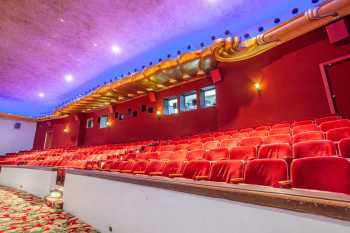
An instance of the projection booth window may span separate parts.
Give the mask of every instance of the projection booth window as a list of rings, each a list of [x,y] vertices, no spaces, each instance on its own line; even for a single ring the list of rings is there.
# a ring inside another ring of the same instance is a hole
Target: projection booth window
[[[86,128],[93,128],[93,118],[89,118],[88,120],[87,118]]]
[[[107,128],[108,126],[108,116],[101,116],[100,119],[100,128]]]
[[[209,86],[207,87],[203,88],[202,87],[200,96],[201,102],[201,108],[211,107],[216,106],[216,91],[215,86]]]
[[[197,95],[196,91],[191,91],[181,96],[180,101],[180,107],[181,111],[187,111],[196,110],[197,108]]]
[[[178,102],[177,97],[169,97],[171,98],[164,99],[164,114],[167,115],[177,114],[178,112]]]

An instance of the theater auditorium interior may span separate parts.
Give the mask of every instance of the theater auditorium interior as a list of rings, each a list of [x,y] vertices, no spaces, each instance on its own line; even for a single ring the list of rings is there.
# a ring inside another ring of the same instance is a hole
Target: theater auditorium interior
[[[93,233],[215,233],[232,232],[255,233],[350,233],[350,0],[95,0],[0,0],[0,233],[42,232]]]

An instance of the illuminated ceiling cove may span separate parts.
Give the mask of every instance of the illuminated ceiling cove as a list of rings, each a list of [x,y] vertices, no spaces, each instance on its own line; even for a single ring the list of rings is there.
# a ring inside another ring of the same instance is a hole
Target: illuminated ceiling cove
[[[124,76],[169,58],[176,58],[180,54],[206,47],[212,43],[212,39],[228,36],[241,36],[242,39],[252,37],[295,16],[308,9],[314,7],[322,1],[314,0],[190,0],[104,0],[74,1],[69,0],[49,1],[32,0],[32,1],[13,0],[0,2],[0,112],[32,116],[47,115],[63,104],[81,95],[86,95],[90,90],[111,80],[119,79]]]

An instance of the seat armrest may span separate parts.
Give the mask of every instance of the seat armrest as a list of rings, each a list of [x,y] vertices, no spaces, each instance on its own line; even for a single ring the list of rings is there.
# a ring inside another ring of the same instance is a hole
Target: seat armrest
[[[280,187],[281,188],[290,189],[291,187],[291,181],[289,180],[285,180],[283,181],[279,181],[278,183]]]
[[[170,178],[181,177],[184,175],[180,173],[172,173],[174,174],[169,174],[169,176]]]
[[[202,180],[207,180],[210,178],[207,176],[195,176],[194,179],[195,180],[199,181]]]
[[[150,172],[149,175],[152,176],[161,176],[162,174],[162,172]]]
[[[137,174],[145,174],[145,171],[135,171],[132,173]]]
[[[132,173],[132,170],[122,170],[119,172],[126,173]]]
[[[245,182],[244,181],[244,179],[242,178],[234,178],[230,180],[229,183],[233,184],[237,184]]]

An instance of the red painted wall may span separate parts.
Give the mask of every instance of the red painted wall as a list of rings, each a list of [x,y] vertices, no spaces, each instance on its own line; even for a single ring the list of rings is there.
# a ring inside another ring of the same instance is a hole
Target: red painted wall
[[[53,148],[66,147],[70,147],[77,146],[80,130],[80,121],[75,119],[72,116],[67,118],[61,119],[51,121],[51,123],[45,122],[40,122],[37,124],[37,128],[34,142],[33,149],[43,149],[44,147],[46,132],[49,131],[53,131],[52,149]],[[63,132],[67,128],[69,132]]]
[[[340,45],[331,45],[328,40],[327,34],[324,28],[322,28],[274,49],[263,55],[247,61],[239,63],[227,63],[219,65],[224,81],[217,84],[218,106],[217,112],[218,128],[240,128],[283,121],[311,118],[330,114],[330,112],[320,71],[318,64],[350,53],[350,43],[344,43]],[[256,80],[260,81],[263,89],[259,95],[254,89],[253,85]],[[345,84],[350,86],[350,82]]]
[[[211,80],[207,79],[176,87],[157,94],[158,99],[156,103],[150,103],[146,97],[118,105],[116,111],[127,115],[127,109],[138,110],[138,117],[121,121],[113,120],[111,128],[99,129],[97,120],[98,116],[109,112],[106,110],[89,114],[83,117],[81,128],[79,132],[80,144],[90,145],[122,142],[126,141],[175,137],[219,129],[230,128],[241,128],[290,120],[310,118],[326,115],[330,113],[318,64],[350,53],[350,42],[334,45],[329,44],[325,28],[313,32],[287,43],[251,60],[232,64],[227,63],[219,65],[223,80],[217,84],[217,107],[182,113],[174,116],[164,116],[158,119],[155,113],[141,113],[141,104],[155,107],[155,111],[161,108],[163,98],[182,94],[189,91],[211,85]],[[67,135],[62,135],[62,125],[55,128],[58,132],[55,140],[55,146],[67,145],[72,144]],[[95,117],[94,129],[85,129],[86,121],[88,117]],[[37,137],[35,141],[38,148],[42,145],[42,129],[38,128]],[[261,81],[262,87],[260,94],[254,90],[253,85],[257,80]]]

